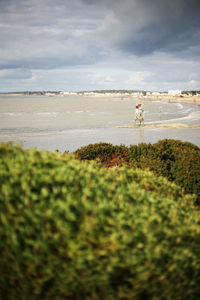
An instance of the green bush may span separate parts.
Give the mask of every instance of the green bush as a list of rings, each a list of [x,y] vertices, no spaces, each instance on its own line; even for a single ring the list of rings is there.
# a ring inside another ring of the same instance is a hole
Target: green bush
[[[116,165],[118,166],[124,164],[126,161],[126,157],[127,147],[123,146],[124,145],[118,146],[113,146],[112,144],[108,143],[98,143],[94,144],[90,144],[79,149],[74,152],[74,153],[79,160],[96,160],[104,164],[108,167],[111,167]]]
[[[187,142],[176,141],[172,140],[165,140],[157,142],[154,146],[158,153],[161,160],[166,162],[166,166],[167,168],[166,172],[168,179],[169,179],[180,185],[184,188],[187,193],[195,193],[200,201],[200,148],[197,146]],[[166,176],[163,172],[161,175]]]
[[[200,243],[200,213],[193,204],[193,196],[184,195],[181,188],[162,177],[157,177],[150,172],[123,167],[107,169],[95,162],[79,161],[71,155],[32,150],[23,150],[18,146],[0,144],[0,299],[10,300],[15,299],[23,300],[100,299],[196,299],[200,298]]]
[[[128,147],[122,146],[114,146],[110,144],[102,143],[90,145],[81,148],[76,151],[75,152],[76,157],[81,160],[87,159],[88,160],[95,159],[100,162],[109,167],[118,165],[119,166],[126,164],[134,168],[148,169],[152,171],[157,175],[167,177],[168,180],[173,181],[182,187],[183,187],[186,193],[196,194],[197,199],[196,202],[200,203],[200,148],[197,146],[187,142],[183,142],[176,140],[172,140],[164,139],[152,145],[143,143],[138,145],[132,145]]]

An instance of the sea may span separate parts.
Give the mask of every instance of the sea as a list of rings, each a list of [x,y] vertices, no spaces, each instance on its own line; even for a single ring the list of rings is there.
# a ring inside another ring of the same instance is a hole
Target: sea
[[[195,104],[179,103],[171,101],[152,101],[138,98],[124,97],[95,97],[77,96],[73,95],[69,96],[42,96],[0,95],[0,142],[21,142],[23,148],[34,148],[51,151],[56,150],[63,152],[67,151],[72,152],[81,147],[91,143],[104,142],[128,145],[142,143],[153,143],[161,139],[168,138],[172,138],[190,142],[200,146],[200,129],[198,126],[200,122],[200,108],[199,104]],[[190,125],[190,128],[181,128],[177,129],[165,128],[153,128],[149,129],[145,128],[129,128],[134,122],[135,106],[141,102],[144,111],[145,121],[145,125],[149,125],[181,123]]]

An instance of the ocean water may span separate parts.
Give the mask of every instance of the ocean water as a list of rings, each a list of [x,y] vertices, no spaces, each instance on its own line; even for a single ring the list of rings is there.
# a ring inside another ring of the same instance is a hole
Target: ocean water
[[[163,135],[164,131],[156,129],[152,130],[142,129],[121,129],[116,127],[126,125],[132,125],[134,121],[135,106],[139,103],[141,103],[145,112],[145,124],[171,123],[176,122],[182,122],[190,124],[198,124],[200,115],[200,107],[196,105],[169,102],[140,100],[133,98],[116,98],[96,97],[70,96],[61,97],[33,96],[6,96],[0,95],[0,141],[21,141],[24,148],[34,147],[47,150],[53,150],[57,149],[61,151],[67,150],[72,151],[79,147],[88,144],[102,141],[111,142],[115,144],[136,144],[139,142],[149,142],[150,136],[150,142],[155,141],[160,138],[170,138],[170,134],[167,132]],[[197,144],[199,139],[199,128],[194,128],[193,133],[196,131],[195,136],[191,141]],[[189,131],[185,128],[183,139],[190,141]],[[168,130],[173,138],[174,133]],[[178,136],[182,136],[180,130]]]

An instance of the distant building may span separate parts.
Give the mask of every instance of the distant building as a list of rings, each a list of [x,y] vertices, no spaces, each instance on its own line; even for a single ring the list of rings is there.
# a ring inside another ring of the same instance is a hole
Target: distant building
[[[156,96],[160,96],[162,94],[159,92],[152,92],[152,95]]]
[[[140,93],[138,92],[134,92],[130,94],[135,97],[136,97],[140,95]]]
[[[77,93],[75,92],[62,92],[59,94],[64,95],[77,95]]]
[[[93,92],[83,92],[83,95],[88,96],[92,95],[92,96],[96,94]]]
[[[169,90],[168,93],[169,96],[180,96],[182,94],[181,90]]]
[[[61,95],[69,95],[69,92],[60,92]]]
[[[55,93],[47,92],[44,94],[47,96],[55,96]]]

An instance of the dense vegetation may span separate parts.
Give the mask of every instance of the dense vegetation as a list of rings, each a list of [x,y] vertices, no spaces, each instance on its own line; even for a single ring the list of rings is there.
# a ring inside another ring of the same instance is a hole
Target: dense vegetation
[[[128,147],[122,145],[120,146],[113,146],[112,144],[104,143],[92,144],[78,149],[75,153],[77,158],[81,160],[97,160],[108,167],[117,166],[121,166],[124,164],[128,165],[133,168],[149,169],[159,176],[167,177],[168,180],[173,181],[184,188],[185,192],[196,194],[196,202],[200,202],[200,148],[197,146],[187,142],[183,142],[176,140],[165,139],[153,144],[146,144],[132,145]]]
[[[107,169],[93,161],[78,161],[73,155],[33,150],[23,150],[18,146],[0,144],[0,299],[10,300],[17,299],[21,300],[102,299],[114,300],[119,299],[198,299],[200,295],[200,243],[200,219],[199,210],[193,204],[193,196],[184,194],[180,187],[164,178],[156,176],[152,172],[125,167]]]

